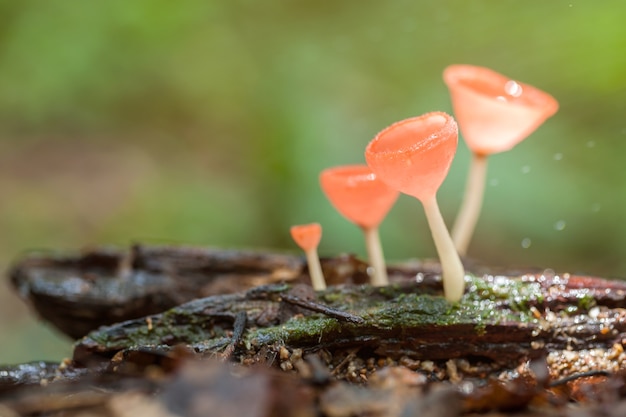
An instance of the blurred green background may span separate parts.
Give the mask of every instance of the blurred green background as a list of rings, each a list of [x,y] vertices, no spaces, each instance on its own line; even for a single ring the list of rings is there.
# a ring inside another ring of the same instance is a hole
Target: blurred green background
[[[287,231],[291,224],[319,221],[325,229],[320,254],[365,253],[359,230],[335,213],[321,192],[316,178],[322,168],[345,163],[363,163],[363,149],[378,131],[397,120],[435,110],[451,111],[448,92],[440,77],[444,67],[455,62],[484,65],[553,94],[561,104],[559,113],[512,151],[491,157],[486,201],[469,255],[494,265],[534,266],[626,278],[626,179],[624,175],[626,142],[626,9],[624,0],[586,1],[536,0],[346,1],[214,0],[109,0],[105,2],[0,0],[0,267],[5,271],[12,261],[28,250],[43,248],[70,250],[96,245],[127,245],[133,242],[208,245],[232,248],[263,248],[295,250]],[[5,284],[0,291],[0,364],[70,356],[71,342],[37,321]],[[403,195],[380,229],[389,260],[436,255],[420,204]],[[470,155],[462,142],[439,198],[446,220],[451,223],[459,205]]]

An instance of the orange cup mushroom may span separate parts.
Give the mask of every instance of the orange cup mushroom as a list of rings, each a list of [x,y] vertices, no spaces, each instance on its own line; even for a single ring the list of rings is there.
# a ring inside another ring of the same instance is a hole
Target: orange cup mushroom
[[[502,152],[510,149],[527,137],[558,110],[558,102],[550,95],[532,86],[514,80],[487,68],[468,65],[451,65],[444,70],[443,78],[449,89],[454,113],[463,137],[472,153],[472,158],[463,202],[452,231],[452,236],[459,253],[465,255],[478,219],[483,199],[487,168],[487,157],[492,154]]]
[[[309,224],[291,226],[290,232],[293,239],[296,243],[305,253],[312,285],[314,290],[318,291],[326,289],[326,285],[321,266],[317,250],[322,234],[322,229],[320,223],[313,223]]]
[[[362,229],[364,233],[369,261],[372,268],[371,281],[372,285],[379,286],[388,285],[388,278],[379,233],[379,226],[397,199],[399,192],[389,187],[377,177],[367,165],[345,165],[326,169],[320,173],[320,183],[322,189],[331,203],[339,213]]]
[[[442,266],[442,276],[445,296],[449,301],[456,302],[462,298],[465,286],[465,272],[437,204],[436,195],[448,172],[457,148],[458,130],[455,120],[448,114],[441,112],[434,112],[397,122],[380,132],[368,145],[365,152],[367,164],[378,177],[390,187],[421,200]]]

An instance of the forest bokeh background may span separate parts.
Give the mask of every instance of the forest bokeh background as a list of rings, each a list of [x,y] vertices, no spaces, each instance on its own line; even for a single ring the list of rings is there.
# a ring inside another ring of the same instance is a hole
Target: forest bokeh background
[[[128,245],[132,243],[209,245],[230,248],[265,248],[296,251],[287,231],[292,224],[319,221],[325,229],[320,254],[365,253],[359,230],[335,213],[319,189],[317,175],[323,168],[344,163],[363,163],[363,149],[378,131],[397,120],[435,110],[452,111],[441,73],[448,64],[467,63],[486,66],[552,93],[560,102],[560,111],[513,151],[491,157],[484,209],[469,255],[492,265],[536,266],[626,279],[626,4],[623,0],[587,1],[535,0],[347,1],[213,0],[109,0],[105,2],[0,0],[0,268],[5,272],[20,255],[36,249],[73,250],[99,245]],[[6,284],[0,288],[0,364],[70,356],[72,343],[35,319]],[[386,254],[391,261],[436,255],[419,202],[403,195],[380,229]],[[462,141],[450,174],[438,195],[445,219],[451,224],[461,199],[470,154]]]

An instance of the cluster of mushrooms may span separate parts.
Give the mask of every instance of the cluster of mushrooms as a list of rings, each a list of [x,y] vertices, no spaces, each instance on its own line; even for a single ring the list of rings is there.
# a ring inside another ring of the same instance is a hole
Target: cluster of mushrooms
[[[320,173],[321,188],[334,207],[345,217],[363,230],[371,269],[371,284],[377,286],[389,285],[378,230],[379,226],[401,192],[417,198],[423,205],[441,264],[444,295],[451,302],[457,302],[463,297],[465,286],[465,272],[459,256],[465,255],[480,213],[486,179],[488,155],[508,150],[528,136],[557,111],[558,103],[552,96],[534,87],[514,80],[487,68],[468,65],[451,65],[444,70],[443,78],[449,89],[456,119],[443,112],[432,112],[397,122],[381,131],[367,146],[365,152],[366,165],[345,165],[326,169]],[[437,204],[436,194],[448,172],[457,148],[459,126],[472,155],[465,196],[450,235]],[[324,290],[325,284],[317,252],[322,230],[318,223],[292,226],[291,233],[294,240],[306,253],[312,285],[315,290]]]

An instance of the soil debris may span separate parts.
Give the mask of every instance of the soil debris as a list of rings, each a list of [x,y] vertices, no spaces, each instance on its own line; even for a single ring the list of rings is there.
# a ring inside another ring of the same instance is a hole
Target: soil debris
[[[294,416],[434,416],[501,415],[616,416],[626,408],[626,283],[565,274],[468,275],[467,291],[460,303],[450,304],[443,297],[437,266],[429,263],[407,264],[388,268],[391,285],[384,287],[367,286],[367,266],[353,257],[328,258],[322,262],[333,282],[326,291],[313,292],[308,285],[303,259],[280,254],[134,246],[130,251],[98,250],[75,256],[31,256],[15,264],[10,277],[17,290],[44,318],[70,334],[79,335],[72,358],[60,364],[40,363],[0,366],[0,416],[201,416],[207,415]]]

